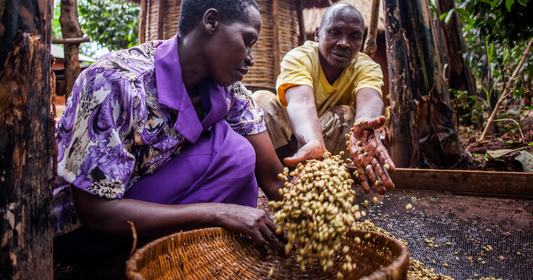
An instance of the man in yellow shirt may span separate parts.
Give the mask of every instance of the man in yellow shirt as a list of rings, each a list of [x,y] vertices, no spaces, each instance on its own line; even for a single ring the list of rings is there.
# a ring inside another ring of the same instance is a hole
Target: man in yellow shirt
[[[327,151],[337,154],[347,148],[345,135],[353,128],[350,149],[363,190],[368,193],[373,185],[381,195],[394,186],[386,171],[395,172],[394,164],[380,139],[378,130],[385,122],[381,92],[383,84],[380,66],[363,53],[359,53],[363,42],[364,24],[363,17],[355,7],[349,4],[344,3],[331,6],[325,13],[320,25],[315,32],[315,42],[309,41],[286,54],[281,64],[281,72],[276,82],[277,96],[268,91],[255,92],[253,98],[265,113],[265,122],[274,147],[278,148],[288,144],[293,133],[302,147],[292,156],[284,159],[285,165],[294,166],[307,159],[320,158]]]

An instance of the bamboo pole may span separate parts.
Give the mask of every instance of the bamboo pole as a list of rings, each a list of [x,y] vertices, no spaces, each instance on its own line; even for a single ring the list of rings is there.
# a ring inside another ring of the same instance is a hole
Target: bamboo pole
[[[489,129],[492,124],[493,123],[500,106],[503,101],[512,91],[515,85],[514,80],[517,76],[525,61],[528,57],[531,51],[531,48],[533,44],[533,37],[529,43],[518,65],[506,86],[503,93],[496,104],[492,113],[490,117],[479,141],[484,141],[488,137]]]

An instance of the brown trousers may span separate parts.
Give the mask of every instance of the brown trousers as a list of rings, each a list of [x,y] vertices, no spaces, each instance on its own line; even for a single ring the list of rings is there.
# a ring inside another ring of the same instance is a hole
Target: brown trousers
[[[290,142],[292,132],[291,123],[288,116],[286,108],[282,105],[276,95],[269,91],[265,90],[260,90],[253,93],[253,98],[256,103],[264,112],[264,119],[270,139],[276,149],[286,145]],[[328,109],[324,113],[319,119],[322,129],[322,134],[327,150],[331,152],[335,155],[341,151],[345,151],[345,159],[350,154],[346,152],[347,149],[345,134],[350,133],[351,128],[354,124],[355,112],[351,106],[345,105],[339,105]]]

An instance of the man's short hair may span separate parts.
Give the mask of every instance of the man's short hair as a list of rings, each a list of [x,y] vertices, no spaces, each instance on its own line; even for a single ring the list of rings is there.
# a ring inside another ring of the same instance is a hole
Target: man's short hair
[[[248,15],[245,11],[247,7],[251,5],[259,10],[257,3],[253,0],[183,0],[181,4],[179,24],[178,25],[179,35],[185,35],[190,32],[193,28],[203,16],[208,9],[213,8],[217,10],[222,20],[226,23],[232,23],[238,21],[246,22],[248,19]]]
[[[356,7],[349,3],[337,3],[327,8],[321,20],[320,26],[319,27],[320,29],[333,17],[333,12],[340,8],[349,9],[356,12],[360,17],[364,25],[364,19],[362,15],[358,9]]]

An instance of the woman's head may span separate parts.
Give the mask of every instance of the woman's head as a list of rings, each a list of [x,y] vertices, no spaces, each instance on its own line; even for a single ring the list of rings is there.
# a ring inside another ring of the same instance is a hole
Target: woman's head
[[[258,10],[259,8],[255,0],[183,0],[181,4],[179,25],[178,27],[180,35],[185,35],[191,31],[194,27],[202,18],[208,9],[212,8],[217,10],[223,23],[232,23],[237,21],[246,22],[250,19],[246,8],[251,6]]]
[[[182,4],[179,31],[179,36],[199,50],[202,55],[201,62],[206,74],[212,77],[215,82],[223,86],[229,86],[237,81],[242,80],[244,75],[248,72],[248,67],[253,66],[254,62],[251,48],[257,41],[261,32],[262,24],[258,7],[254,0],[225,0],[221,1],[207,0],[184,0]]]

